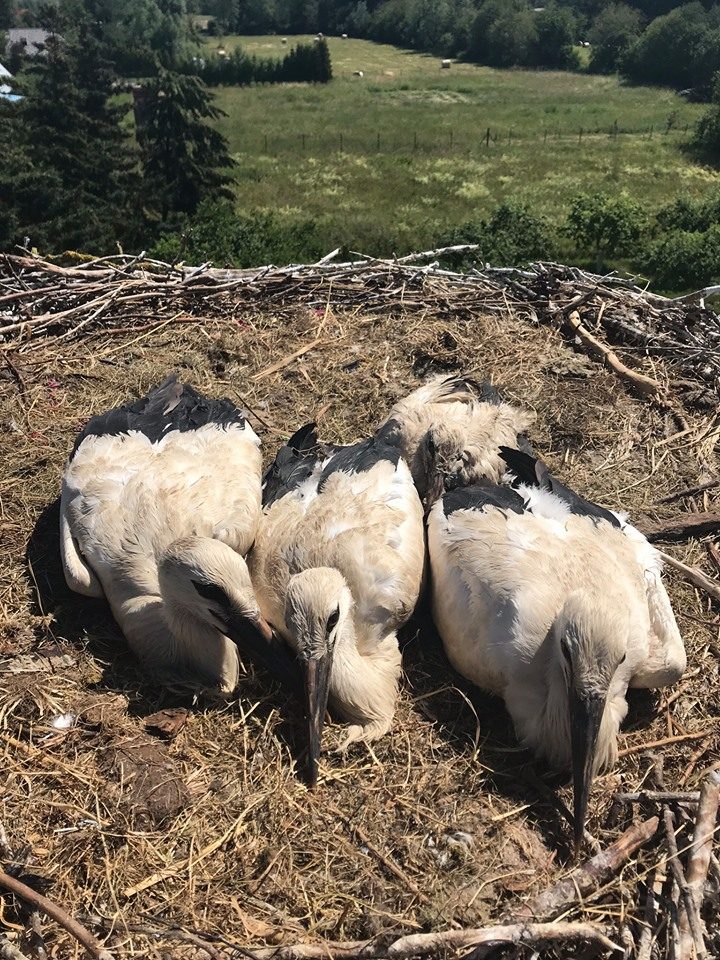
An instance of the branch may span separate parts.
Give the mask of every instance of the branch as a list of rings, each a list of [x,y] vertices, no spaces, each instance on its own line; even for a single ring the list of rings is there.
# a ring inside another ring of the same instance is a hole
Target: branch
[[[665,541],[682,541],[692,538],[716,533],[720,528],[720,513],[714,512],[698,512],[696,513],[686,513],[661,521],[644,520],[638,525],[638,529],[645,535],[650,542]]]
[[[112,956],[83,925],[72,918],[62,907],[35,891],[0,868],[0,887],[5,888],[24,900],[37,910],[41,911],[54,920],[77,940],[95,960],[113,960]]]
[[[709,774],[703,783],[700,793],[694,833],[688,859],[686,875],[687,884],[699,916],[703,900],[704,888],[709,868],[718,811],[720,804],[720,773],[714,771]],[[694,944],[687,913],[682,915],[680,923],[681,951],[680,960],[690,960]]]
[[[720,603],[720,583],[709,577],[696,567],[692,567],[687,565],[666,553],[661,552],[661,556],[664,562],[675,570],[682,574],[684,578],[703,591],[709,596]]]
[[[697,959],[704,958],[707,954],[702,931],[702,926],[698,909],[685,877],[679,857],[675,835],[675,827],[672,812],[666,807],[663,812],[664,823],[668,850],[668,865],[682,897],[685,913],[692,935],[692,939]]]
[[[707,490],[720,486],[720,478],[714,478],[703,483],[677,491],[662,498],[657,502],[660,504],[666,504],[685,497],[694,496]]]
[[[602,928],[591,923],[558,923],[508,924],[476,929],[456,930],[403,936],[389,943],[386,934],[369,941],[331,942],[314,944],[302,943],[274,948],[252,948],[248,952],[257,960],[377,960],[382,957],[403,960],[413,957],[428,957],[441,955],[449,951],[466,950],[481,951],[473,955],[482,957],[489,951],[506,944],[527,945],[537,948],[551,944],[584,942],[593,944],[608,951],[623,952],[621,948],[609,940]]]
[[[631,827],[624,833],[611,846],[571,872],[567,877],[516,910],[506,912],[505,917],[518,919],[543,921],[553,919],[583,900],[606,882],[638,850],[655,835],[660,820],[655,816]]]
[[[699,791],[682,792],[647,790],[642,790],[635,793],[616,793],[613,799],[617,801],[626,803],[659,802],[670,802],[697,803],[700,796]]]
[[[610,348],[603,344],[588,331],[584,326],[577,311],[574,311],[563,321],[591,352],[602,359],[605,365],[609,367],[624,381],[634,388],[642,398],[652,398],[660,396],[663,392],[662,386],[656,381],[644,375],[629,369]]]

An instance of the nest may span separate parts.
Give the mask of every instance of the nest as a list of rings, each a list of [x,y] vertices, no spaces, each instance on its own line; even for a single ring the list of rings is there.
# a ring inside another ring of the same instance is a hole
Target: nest
[[[519,749],[503,705],[463,682],[447,664],[424,606],[403,635],[405,674],[394,730],[378,743],[335,756],[340,728],[329,727],[319,789],[309,793],[295,771],[302,744],[302,715],[266,677],[249,668],[231,702],[192,699],[146,682],[103,603],[74,595],[64,585],[59,559],[57,501],[61,471],[75,435],[88,417],[143,393],[173,371],[210,395],[228,395],[246,408],[263,441],[266,461],[294,428],[314,418],[326,439],[343,443],[365,435],[392,404],[430,372],[458,371],[492,381],[506,396],[537,413],[534,443],[562,479],[590,497],[664,529],[679,511],[710,513],[717,462],[718,317],[704,308],[655,298],[630,285],[543,264],[526,271],[456,275],[436,267],[369,261],[231,273],[115,257],[67,268],[30,257],[0,259],[0,446],[5,464],[0,517],[3,573],[0,600],[0,735],[4,776],[0,812],[7,836],[0,853],[5,868],[67,908],[119,958],[240,957],[279,949],[296,956],[391,956],[393,938],[418,933],[453,935],[430,945],[437,955],[479,946],[460,934],[501,921],[538,919],[537,900],[571,872],[568,830],[557,805],[570,799],[568,786]],[[656,812],[661,821],[617,872],[565,906],[563,920],[600,930],[635,956],[666,957],[678,901],[667,856],[662,807],[616,798],[662,784],[665,792],[697,791],[716,762],[720,741],[719,616],[707,594],[670,569],[666,580],[688,652],[689,671],[675,689],[632,693],[618,767],[595,781],[588,829],[603,849]],[[675,558],[709,576],[716,572],[712,541],[705,537],[665,548]],[[4,896],[0,932],[20,947],[31,924],[20,899]],[[507,948],[506,956],[584,957],[587,939]],[[707,951],[720,952],[716,874],[712,867],[703,913]],[[42,920],[42,934],[50,957],[83,955],[64,927]],[[673,803],[681,862],[692,835],[695,807]],[[648,891],[655,889],[658,918],[646,943]]]

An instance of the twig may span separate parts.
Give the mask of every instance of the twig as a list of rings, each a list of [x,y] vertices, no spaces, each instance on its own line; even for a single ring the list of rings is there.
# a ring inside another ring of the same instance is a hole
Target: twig
[[[618,751],[618,757],[626,756],[663,746],[675,743],[712,736],[716,734],[716,730],[710,728],[703,731],[668,737],[654,741],[639,744],[627,747]]]
[[[81,924],[70,916],[62,907],[35,891],[0,868],[0,887],[10,891],[28,903],[54,920],[77,940],[95,960],[113,960],[111,953],[103,947],[89,931]]]
[[[571,923],[559,922],[498,925],[486,928],[444,931],[425,934],[412,934],[395,939],[388,943],[388,934],[381,935],[369,941],[329,942],[319,944],[301,943],[273,948],[252,948],[252,954],[261,960],[377,960],[382,957],[403,960],[412,957],[424,957],[441,955],[450,951],[473,950],[474,956],[483,957],[489,951],[506,944],[541,947],[553,944],[586,942],[613,952],[622,952],[622,948],[612,942],[601,927],[588,923]]]
[[[694,496],[707,490],[720,486],[720,478],[716,478],[700,484],[677,491],[659,500],[657,504],[666,504],[685,497]]]
[[[279,371],[290,364],[293,360],[297,359],[313,349],[316,348],[325,342],[321,337],[316,339],[292,352],[292,353],[273,364],[269,367],[252,376],[252,381],[258,381]]]
[[[605,882],[638,850],[656,833],[659,822],[658,817],[653,817],[629,828],[611,846],[571,872],[556,884],[516,910],[506,911],[505,919],[546,921],[555,918],[589,895]]]
[[[707,956],[698,909],[685,877],[679,857],[675,835],[675,827],[672,811],[668,808],[664,808],[663,815],[668,851],[668,862],[675,881],[681,894],[694,945],[696,956],[699,960]]]
[[[611,349],[603,344],[588,331],[581,322],[579,314],[575,311],[566,318],[565,322],[589,350],[597,356],[621,378],[636,390],[642,398],[651,398],[659,396],[663,391],[661,385],[651,378],[631,370],[627,367]]]
[[[699,589],[703,590],[706,594],[720,603],[720,583],[710,578],[697,568],[689,566],[680,561],[668,554],[661,552],[661,557],[666,564],[683,575],[683,577]]]
[[[720,773],[714,771],[707,776],[701,787],[694,832],[688,858],[686,876],[687,884],[699,918],[703,900],[704,887],[709,868],[718,811],[720,804]],[[681,960],[690,960],[694,943],[687,912],[680,919]]]
[[[667,803],[672,802],[696,803],[701,795],[698,791],[684,792],[661,791],[651,790],[644,790],[634,793],[619,793],[615,794],[613,799],[624,803],[661,802]]]

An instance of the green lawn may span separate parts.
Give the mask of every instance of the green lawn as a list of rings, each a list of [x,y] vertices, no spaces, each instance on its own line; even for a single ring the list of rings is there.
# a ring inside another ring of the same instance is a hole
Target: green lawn
[[[670,91],[622,86],[616,78],[557,72],[504,71],[458,63],[443,71],[437,58],[365,41],[329,38],[335,80],[327,86],[283,85],[217,89],[217,103],[228,115],[220,124],[238,164],[237,196],[240,210],[269,209],[300,217],[313,216],[328,221],[328,246],[342,242],[374,252],[402,251],[432,242],[444,227],[484,214],[509,197],[527,200],[537,210],[561,219],[572,193],[592,189],[626,190],[653,208],[681,193],[698,197],[719,183],[719,173],[689,162],[681,148],[703,107],[688,103]],[[208,47],[242,45],[248,52],[263,56],[282,56],[300,38],[290,37],[285,47],[278,37],[226,38],[208,40]]]

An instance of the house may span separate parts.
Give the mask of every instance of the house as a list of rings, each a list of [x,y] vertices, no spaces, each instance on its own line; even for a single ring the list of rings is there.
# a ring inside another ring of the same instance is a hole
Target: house
[[[11,101],[17,101],[21,99],[20,95],[13,94],[11,86],[4,81],[12,78],[12,74],[0,62],[0,99]]]
[[[7,40],[5,50],[6,57],[10,57],[12,49],[20,49],[25,56],[34,57],[42,54],[52,33],[40,28],[32,28],[20,27],[18,28],[11,28],[6,31]]]

